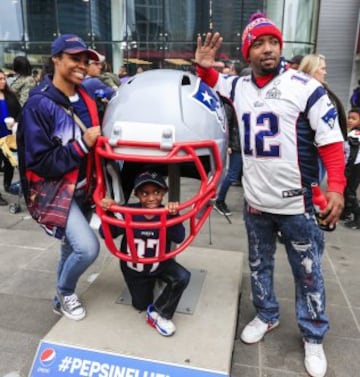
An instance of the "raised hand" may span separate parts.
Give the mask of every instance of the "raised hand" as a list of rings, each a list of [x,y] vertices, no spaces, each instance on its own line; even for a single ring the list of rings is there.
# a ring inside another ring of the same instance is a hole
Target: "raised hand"
[[[200,35],[197,38],[197,47],[195,53],[195,62],[199,65],[204,68],[217,67],[223,66],[223,63],[219,62],[215,62],[216,53],[222,43],[223,39],[218,32],[213,34],[208,32],[203,43],[202,38]]]

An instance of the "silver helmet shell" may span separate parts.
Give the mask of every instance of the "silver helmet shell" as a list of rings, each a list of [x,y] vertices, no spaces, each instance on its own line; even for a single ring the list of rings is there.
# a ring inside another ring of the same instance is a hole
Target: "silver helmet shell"
[[[97,184],[94,195],[97,213],[101,220],[106,245],[111,252],[120,259],[137,263],[154,263],[171,258],[186,248],[197,235],[212,209],[212,203],[216,196],[217,186],[221,179],[227,150],[227,123],[224,108],[217,93],[196,76],[188,72],[158,69],[144,72],[135,76],[119,88],[116,94],[108,104],[103,121],[103,135],[98,139],[95,151],[97,174]],[[132,235],[133,228],[147,225],[131,221],[133,214],[141,212],[125,205],[130,200],[135,176],[150,167],[168,177],[168,201],[179,201],[179,216],[175,219],[167,220],[166,208],[156,210],[162,220],[153,226],[161,228],[158,254],[150,258],[140,257],[137,253]],[[186,239],[172,251],[164,250],[165,245],[166,229],[175,222],[188,223],[188,233]],[[126,230],[126,234],[129,241],[129,254],[125,254],[118,249],[111,236],[110,228],[115,225]],[[179,196],[183,177],[195,178],[198,183],[194,192],[182,201]],[[110,209],[114,216],[109,216],[108,211],[104,212],[101,206],[101,201],[106,195],[115,198],[115,203]],[[124,192],[118,196],[119,190]]]
[[[117,93],[107,106],[103,123],[103,135],[114,141],[119,137],[140,141],[163,141],[166,150],[166,143],[209,140],[215,140],[223,160],[226,156],[227,138],[227,127],[224,109],[218,95],[206,84],[193,74],[177,70],[160,69],[147,71],[136,75],[118,89]],[[209,153],[200,149],[196,152],[200,155]],[[144,151],[136,150],[140,154]],[[152,153],[158,154],[158,152],[152,151]]]

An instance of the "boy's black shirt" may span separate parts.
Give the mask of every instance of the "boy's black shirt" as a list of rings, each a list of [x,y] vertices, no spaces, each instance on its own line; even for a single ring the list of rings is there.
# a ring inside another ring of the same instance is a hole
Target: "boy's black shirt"
[[[151,228],[147,229],[134,229],[134,238],[138,253],[145,257],[153,257],[156,255],[156,251],[158,244],[160,230]],[[136,274],[147,275],[157,272],[166,266],[166,261],[156,264],[139,264],[142,266],[138,266],[134,263],[121,260],[120,263],[122,267],[130,270]],[[166,236],[166,252],[171,251],[171,243],[181,243],[185,237],[185,228],[183,224],[179,223],[167,229]],[[121,235],[123,235],[120,248],[122,252],[127,254],[127,240],[125,228],[118,227],[110,224],[111,235],[115,238]],[[148,219],[143,215],[133,215],[131,220],[135,222],[152,223],[160,220],[160,216],[156,214],[153,218]],[[140,203],[130,203],[125,206],[127,207],[138,208],[142,208]],[[104,237],[102,229],[100,227],[100,235]],[[174,216],[168,215],[168,218],[173,218],[179,215]],[[165,208],[162,204],[159,208]]]

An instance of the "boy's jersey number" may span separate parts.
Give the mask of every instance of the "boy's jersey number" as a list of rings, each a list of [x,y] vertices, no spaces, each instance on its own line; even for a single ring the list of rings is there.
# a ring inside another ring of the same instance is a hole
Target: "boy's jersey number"
[[[157,239],[152,239],[150,238],[145,240],[139,238],[135,238],[134,241],[137,252],[138,257],[140,258],[144,258],[146,251],[146,250],[150,249],[155,250],[154,257],[158,256],[159,252],[159,240]],[[132,269],[138,272],[143,272],[144,270],[144,265],[143,263],[139,263],[127,262],[127,266],[131,269]],[[151,264],[151,268],[149,272],[153,272],[154,271],[158,268],[159,264],[159,262],[155,262],[157,263]],[[128,247],[127,251],[130,256],[131,254],[129,248]]]
[[[242,118],[244,126],[244,154],[256,157],[280,157],[280,146],[277,144],[264,143],[269,140],[268,139],[273,137],[278,134],[279,130],[279,124],[277,115],[270,113],[263,113],[257,116],[256,121],[256,125],[262,128],[252,136],[251,131],[251,127],[250,122],[251,120],[250,113],[245,113]],[[254,140],[252,143],[252,139]]]

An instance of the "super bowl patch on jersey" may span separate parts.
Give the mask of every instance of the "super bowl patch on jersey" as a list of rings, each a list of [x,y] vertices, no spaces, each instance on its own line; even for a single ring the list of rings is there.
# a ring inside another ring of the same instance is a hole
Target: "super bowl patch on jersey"
[[[265,98],[268,99],[279,99],[281,96],[281,91],[275,87],[266,92]]]

